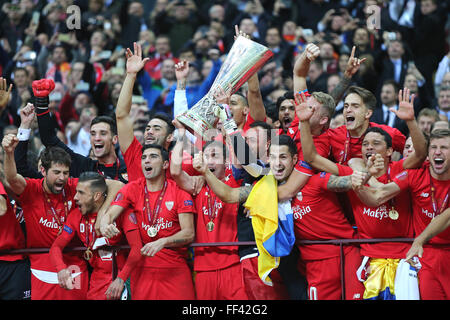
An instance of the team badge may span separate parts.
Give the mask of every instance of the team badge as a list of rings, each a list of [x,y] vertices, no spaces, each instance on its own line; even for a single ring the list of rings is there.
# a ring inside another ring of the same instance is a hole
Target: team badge
[[[168,210],[172,210],[174,203],[173,201],[166,201],[165,203],[166,207]]]

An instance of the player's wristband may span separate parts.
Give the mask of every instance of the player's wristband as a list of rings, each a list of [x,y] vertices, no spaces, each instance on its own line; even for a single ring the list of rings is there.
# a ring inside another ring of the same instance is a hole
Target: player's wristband
[[[40,108],[48,108],[49,102],[49,98],[48,96],[42,97],[38,97],[34,96],[34,103],[35,107]]]
[[[18,131],[17,136],[20,142],[21,141],[28,141],[30,137],[31,133],[31,129],[19,128]]]
[[[309,94],[308,89],[306,89],[298,92],[299,94],[303,94],[307,97],[311,96],[311,94]]]

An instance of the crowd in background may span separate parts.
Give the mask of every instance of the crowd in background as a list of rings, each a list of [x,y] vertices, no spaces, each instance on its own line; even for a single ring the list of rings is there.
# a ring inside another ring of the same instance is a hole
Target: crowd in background
[[[41,1],[23,0],[3,3],[1,11],[0,46],[0,72],[13,86],[12,97],[6,107],[0,110],[0,135],[16,130],[20,123],[18,110],[32,99],[31,82],[41,78],[53,78],[57,85],[50,98],[52,110],[56,116],[61,135],[68,145],[76,145],[79,153],[88,154],[90,146],[86,136],[90,120],[97,115],[113,115],[125,73],[125,49],[136,41],[142,45],[144,56],[151,59],[139,75],[133,98],[136,136],[141,137],[147,120],[158,111],[173,117],[174,92],[176,88],[175,65],[179,60],[187,60],[191,66],[187,82],[187,100],[190,108],[207,93],[220,68],[221,63],[233,43],[234,25],[257,41],[272,50],[274,56],[258,73],[261,91],[268,116],[278,125],[277,99],[292,88],[292,68],[296,58],[310,41],[320,46],[321,56],[312,64],[308,74],[308,87],[310,91],[331,92],[342,77],[352,46],[356,45],[356,56],[365,60],[352,82],[373,92],[378,100],[378,107],[371,120],[378,123],[388,124],[407,134],[406,125],[389,113],[388,108],[396,105],[398,88],[408,87],[416,96],[415,105],[416,118],[423,109],[428,118],[447,121],[450,110],[450,56],[448,52],[449,22],[446,2],[428,0],[420,1],[315,1],[309,0],[289,1],[222,1],[170,1],[166,0],[142,1],[93,0],[87,1]],[[67,9],[72,3],[81,9],[81,29],[69,30],[71,14]],[[342,124],[342,101],[338,101],[332,127]],[[376,28],[368,27],[372,19]]]

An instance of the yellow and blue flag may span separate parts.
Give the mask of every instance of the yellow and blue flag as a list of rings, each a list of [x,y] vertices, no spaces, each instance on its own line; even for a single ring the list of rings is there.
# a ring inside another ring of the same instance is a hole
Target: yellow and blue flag
[[[370,273],[367,279],[364,283],[365,289],[363,299],[374,300],[396,300],[395,295],[395,279],[397,267],[400,259],[391,259],[371,258],[370,261]]]
[[[259,252],[258,261],[258,273],[262,281],[268,285],[273,285],[269,275],[271,271],[279,266],[280,257],[285,256],[289,254],[295,241],[292,211],[290,207],[290,202],[281,204],[279,209],[277,190],[277,182],[271,172],[262,178],[255,184],[244,205],[249,210],[252,217],[252,224],[255,236],[255,241]]]

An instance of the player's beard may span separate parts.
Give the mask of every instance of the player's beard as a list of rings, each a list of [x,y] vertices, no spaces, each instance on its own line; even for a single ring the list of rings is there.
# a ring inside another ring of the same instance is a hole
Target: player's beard
[[[77,204],[82,214],[84,215],[92,213],[95,211],[95,203],[93,198],[88,202],[86,203],[81,205]]]
[[[45,184],[46,183],[48,190],[50,190],[51,193],[55,194],[59,194],[63,191],[66,184],[66,182],[64,182],[62,183],[62,187],[59,191],[58,189],[55,185],[55,182],[54,182],[50,184],[46,178]]]

